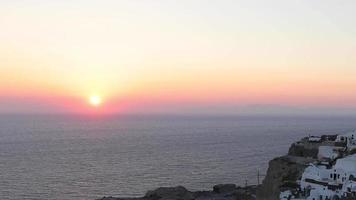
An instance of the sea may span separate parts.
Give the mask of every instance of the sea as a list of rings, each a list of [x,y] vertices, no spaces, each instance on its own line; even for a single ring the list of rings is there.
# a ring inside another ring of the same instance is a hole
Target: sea
[[[0,199],[73,200],[92,200],[108,196],[134,197],[144,195],[146,191],[161,187],[182,185],[190,190],[210,190],[215,184],[230,183],[241,185],[258,183],[258,172],[262,181],[267,169],[269,160],[286,154],[291,143],[309,135],[334,134],[342,133],[356,129],[356,117],[320,116],[185,116],[161,115],[127,115],[105,116],[55,115],[0,115]]]

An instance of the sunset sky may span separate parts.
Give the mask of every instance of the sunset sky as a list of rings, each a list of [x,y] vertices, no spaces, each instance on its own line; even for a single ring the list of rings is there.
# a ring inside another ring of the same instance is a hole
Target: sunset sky
[[[115,113],[125,112],[154,113],[273,113],[298,112],[356,113],[356,0],[251,0],[247,1],[229,0],[178,0],[107,0],[103,1],[77,0],[9,0],[0,2],[0,113],[81,113],[92,112]],[[100,105],[93,106],[90,102],[93,97],[100,97]]]

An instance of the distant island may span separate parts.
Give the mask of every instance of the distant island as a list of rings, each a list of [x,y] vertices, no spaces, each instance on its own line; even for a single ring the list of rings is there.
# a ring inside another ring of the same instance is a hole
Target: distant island
[[[270,161],[266,176],[261,185],[252,185],[241,187],[234,184],[223,184],[213,186],[212,190],[206,191],[189,191],[182,186],[172,187],[162,187],[152,191],[148,191],[143,197],[136,198],[114,197],[104,197],[100,200],[256,200],[294,200],[356,200],[356,131],[343,134],[339,134],[316,136],[308,136],[292,144],[287,155],[276,158]]]

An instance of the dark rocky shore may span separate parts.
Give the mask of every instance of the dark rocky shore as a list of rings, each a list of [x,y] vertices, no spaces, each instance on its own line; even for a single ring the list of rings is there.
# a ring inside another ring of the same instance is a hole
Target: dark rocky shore
[[[254,199],[263,200],[277,200],[281,191],[295,187],[297,180],[301,178],[302,173],[309,163],[316,161],[319,146],[325,143],[323,141],[315,143],[308,140],[308,138],[302,138],[300,141],[293,143],[289,149],[288,154],[284,156],[278,157],[270,161],[266,176],[261,185],[256,186],[256,185],[244,187],[240,187],[233,184],[223,184],[214,186],[212,190],[208,191],[197,191],[193,192],[188,190],[182,186],[174,187],[162,187],[152,191],[148,191],[143,197],[136,198],[104,197],[100,200],[256,200]],[[323,136],[321,138],[331,137],[329,136]]]
[[[252,200],[256,199],[256,194],[257,186],[249,186],[244,188],[238,187],[234,184],[223,184],[214,186],[212,191],[202,191],[192,192],[188,190],[182,186],[172,187],[162,187],[152,191],[148,191],[145,196],[137,198],[125,198],[105,197],[100,200],[221,200]]]

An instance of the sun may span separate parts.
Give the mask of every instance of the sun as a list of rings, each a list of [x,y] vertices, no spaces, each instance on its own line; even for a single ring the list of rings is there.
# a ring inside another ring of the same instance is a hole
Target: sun
[[[94,95],[89,97],[89,102],[92,106],[97,107],[101,105],[102,103],[102,98],[100,96]]]

